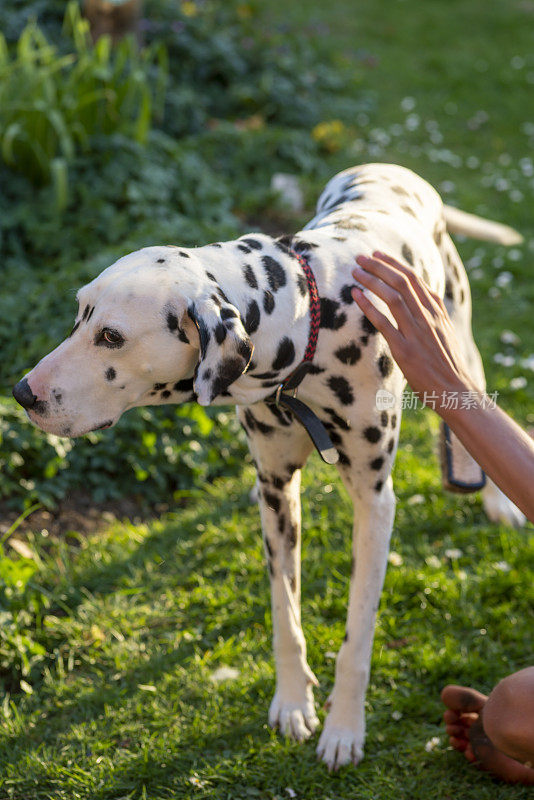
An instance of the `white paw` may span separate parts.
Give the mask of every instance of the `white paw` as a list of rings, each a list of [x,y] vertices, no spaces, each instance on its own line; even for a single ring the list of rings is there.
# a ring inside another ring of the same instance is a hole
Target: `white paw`
[[[352,764],[357,765],[363,757],[363,749],[365,733],[355,728],[329,724],[328,716],[316,750],[318,756],[328,767],[329,771],[336,770],[345,765]]]
[[[492,482],[488,480],[487,484],[483,491],[482,496],[484,509],[491,522],[506,524],[518,528],[522,527],[525,523],[526,519],[524,515],[506,495]]]
[[[315,710],[312,687],[308,684],[303,692],[290,694],[277,689],[269,710],[269,723],[271,727],[279,729],[281,733],[297,741],[303,741],[311,736],[315,731],[319,723]]]

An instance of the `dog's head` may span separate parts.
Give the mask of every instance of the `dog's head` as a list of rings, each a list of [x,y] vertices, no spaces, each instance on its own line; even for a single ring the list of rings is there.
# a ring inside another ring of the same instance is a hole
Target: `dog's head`
[[[26,410],[32,422],[47,432],[67,436],[76,436],[115,424],[125,410],[137,406],[196,398],[201,405],[207,405],[220,395],[246,370],[251,358],[253,346],[245,330],[239,313],[193,253],[169,247],[148,247],[121,258],[78,292],[78,312],[73,329],[68,338],[36,365],[13,389],[14,397]]]

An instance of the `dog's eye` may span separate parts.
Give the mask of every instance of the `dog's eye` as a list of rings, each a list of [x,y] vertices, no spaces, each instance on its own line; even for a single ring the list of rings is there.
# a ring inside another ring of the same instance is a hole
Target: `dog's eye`
[[[122,335],[117,331],[113,329],[107,328],[103,328],[97,336],[95,342],[97,345],[100,344],[109,347],[120,347],[124,343],[124,339]]]
[[[122,341],[121,335],[116,331],[109,329],[105,329],[102,333],[103,339],[109,343],[116,344]]]

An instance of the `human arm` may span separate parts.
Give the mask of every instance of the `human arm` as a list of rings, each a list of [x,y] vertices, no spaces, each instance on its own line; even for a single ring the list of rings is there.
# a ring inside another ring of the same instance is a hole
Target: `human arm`
[[[480,466],[508,497],[534,522],[534,442],[514,421],[484,395],[471,379],[451,322],[442,300],[420,280],[412,269],[381,253],[374,253],[372,258],[359,256],[353,274],[356,280],[386,303],[398,327],[393,324],[359,288],[353,288],[352,293],[354,299],[366,316],[386,338],[393,357],[403,371],[412,388],[420,394],[431,393],[469,392],[478,399],[473,406],[454,409],[436,403],[435,410],[447,423]]]

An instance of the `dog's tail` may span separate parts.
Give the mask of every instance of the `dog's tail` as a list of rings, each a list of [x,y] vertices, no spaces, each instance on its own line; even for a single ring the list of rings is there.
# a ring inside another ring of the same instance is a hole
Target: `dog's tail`
[[[452,206],[444,205],[444,216],[448,231],[452,233],[462,234],[468,237],[496,243],[504,245],[509,245],[520,244],[523,240],[522,235],[511,227],[462,211]]]

